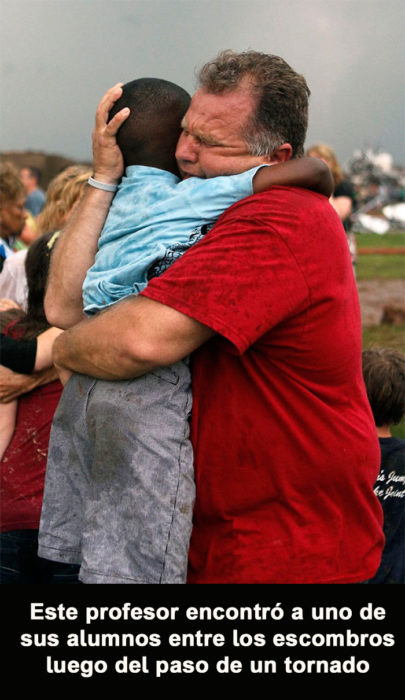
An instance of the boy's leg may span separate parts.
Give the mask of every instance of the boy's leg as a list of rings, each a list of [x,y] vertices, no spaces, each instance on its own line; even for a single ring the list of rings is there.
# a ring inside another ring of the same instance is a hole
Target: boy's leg
[[[39,556],[49,560],[77,564],[81,564],[81,546],[84,509],[88,491],[93,454],[93,448],[87,432],[86,423],[86,416],[88,401],[96,380],[79,374],[73,374],[65,387],[53,420],[48,455],[44,494],[39,535]]]
[[[85,525],[83,534],[81,580],[85,583],[185,583],[195,489],[188,419],[191,408],[190,374],[187,362],[180,362],[170,367],[157,370],[132,381],[116,382],[98,381],[90,397],[87,415],[88,430],[94,444],[94,458],[86,508]]]

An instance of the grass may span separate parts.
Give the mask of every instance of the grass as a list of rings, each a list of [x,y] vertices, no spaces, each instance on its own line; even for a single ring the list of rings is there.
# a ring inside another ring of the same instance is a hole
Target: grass
[[[389,347],[399,351],[403,352],[405,347],[405,324],[398,326],[384,324],[382,325],[363,329],[363,348],[378,347]]]
[[[401,254],[395,255],[380,255],[376,254],[366,255],[359,254],[356,269],[356,276],[358,280],[383,279],[398,279],[405,278],[405,255]],[[387,247],[391,248],[405,246],[405,232],[401,231],[396,231],[382,235],[367,233],[356,234],[357,247],[359,251],[363,248],[376,248]]]
[[[370,255],[359,255],[356,267],[356,276],[358,280],[387,279],[400,279],[405,277],[405,255],[383,255],[374,254]]]
[[[383,255],[373,254],[371,255],[359,255],[356,271],[357,279],[374,279],[378,278],[395,279],[405,278],[405,255]],[[404,352],[405,346],[405,324],[399,326],[383,325],[363,329],[363,348],[378,347],[389,347]],[[368,233],[356,235],[358,248],[367,247],[371,248],[405,246],[405,232],[400,232],[393,232],[383,235]],[[399,425],[392,427],[392,435],[405,439],[405,416]]]
[[[405,246],[405,231],[393,231],[383,235],[367,233],[356,234],[356,237],[358,248],[379,247],[388,247]]]

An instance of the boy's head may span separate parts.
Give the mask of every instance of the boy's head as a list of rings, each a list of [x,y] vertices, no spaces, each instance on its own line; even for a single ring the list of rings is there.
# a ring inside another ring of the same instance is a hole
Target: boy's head
[[[363,366],[363,374],[368,397],[377,427],[394,425],[399,423],[405,412],[405,356],[399,352],[388,348],[364,350],[362,358]]]
[[[119,111],[125,107],[130,107],[130,114],[119,130],[117,136],[117,142],[122,152],[125,165],[141,165],[159,168],[178,174],[175,158],[175,151],[178,139],[181,132],[181,121],[190,104],[190,95],[180,87],[168,81],[154,78],[141,78],[128,83],[123,86],[123,93],[121,97],[114,105],[109,114],[110,119]]]

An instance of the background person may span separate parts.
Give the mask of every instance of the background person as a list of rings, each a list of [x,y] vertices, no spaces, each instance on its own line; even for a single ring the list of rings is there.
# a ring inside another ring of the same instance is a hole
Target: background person
[[[74,165],[65,169],[52,180],[47,190],[45,207],[38,217],[36,223],[37,235],[58,231],[63,227],[80,200],[90,174],[88,167],[83,165]],[[0,274],[0,312],[16,305],[26,312],[27,306],[27,287],[25,271],[25,260],[27,251],[23,250],[16,253],[8,258],[4,263],[3,269]]]
[[[42,175],[40,169],[33,166],[28,166],[21,169],[20,177],[25,189],[26,195],[25,206],[26,208],[34,218],[41,212],[45,204],[45,193],[40,187],[41,177]]]
[[[69,565],[63,565],[43,560],[37,556],[39,519],[41,510],[46,461],[51,423],[62,389],[60,381],[56,379],[22,396],[16,402],[0,405],[0,423],[3,429],[10,430],[10,418],[15,418],[15,425],[12,430],[11,439],[2,456],[0,475],[1,512],[0,521],[1,525],[0,544],[1,552],[0,583],[23,583],[30,584],[77,583],[77,569]],[[22,319],[9,324],[5,332],[15,338],[30,339],[49,328],[43,308],[43,300],[50,257],[56,238],[52,233],[36,240],[29,249],[26,261],[28,288],[28,312]],[[55,338],[59,332],[53,328]]]
[[[2,271],[6,258],[12,256],[16,247],[17,242],[23,230],[28,213],[25,208],[25,193],[23,185],[14,168],[9,162],[0,163],[0,273]]]
[[[331,170],[334,181],[334,191],[330,199],[331,203],[341,220],[345,230],[351,256],[353,267],[356,263],[357,259],[357,249],[355,237],[351,230],[352,226],[352,221],[351,216],[356,205],[356,201],[354,188],[350,180],[344,178],[343,172],[333,149],[325,143],[316,143],[307,150],[307,156],[319,158],[324,161]]]
[[[376,425],[381,451],[381,464],[375,487],[375,492],[379,499],[384,513],[384,527],[385,543],[380,566],[374,578],[368,583],[405,584],[405,440],[391,436],[391,426],[399,423],[405,413],[405,356],[399,352],[385,347],[363,350],[363,373],[368,396]]]
[[[20,396],[54,379],[56,374],[50,369],[52,362],[52,345],[58,331],[56,328],[51,328],[28,340],[20,341],[9,336],[2,342],[0,374],[0,404],[9,404]],[[49,199],[43,213],[43,227],[49,226],[51,230],[46,232],[56,239],[57,235],[53,230],[65,223],[77,205],[82,195],[90,173],[84,166],[72,166],[58,175],[50,185]],[[0,290],[12,295],[16,301],[7,299],[0,299],[0,330],[3,331],[10,321],[21,318],[28,309],[28,290],[26,270],[26,259],[29,251],[21,251],[8,258],[0,277]],[[3,450],[8,445],[14,420],[11,406],[3,410]],[[41,286],[39,290],[40,299],[39,304],[42,309],[44,291]],[[38,284],[42,281],[41,267],[38,267]],[[17,302],[21,301],[21,309]],[[30,284],[34,284],[33,278]]]

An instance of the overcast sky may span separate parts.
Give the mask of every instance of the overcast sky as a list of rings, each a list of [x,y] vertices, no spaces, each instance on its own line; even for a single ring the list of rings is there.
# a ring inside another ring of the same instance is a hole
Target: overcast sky
[[[344,163],[356,148],[371,147],[391,151],[396,162],[405,164],[405,62],[404,58],[405,4],[402,0],[0,0],[1,19],[0,40],[1,73],[0,150],[41,150],[83,160],[91,158],[90,136],[95,108],[105,90],[116,82],[147,76],[166,78],[192,91],[195,85],[195,69],[226,47],[241,51],[249,48],[280,55],[295,69],[305,75],[312,93],[307,145],[322,139],[333,146]]]

